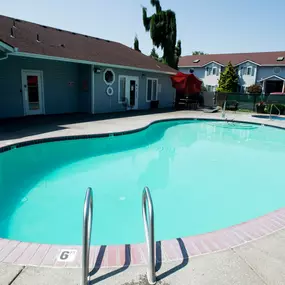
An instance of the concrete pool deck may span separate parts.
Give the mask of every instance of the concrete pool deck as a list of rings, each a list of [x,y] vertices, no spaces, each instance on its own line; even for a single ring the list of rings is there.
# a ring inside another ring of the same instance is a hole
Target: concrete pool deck
[[[276,232],[260,239],[251,242],[243,241],[244,245],[236,247],[229,245],[220,252],[194,257],[192,253],[188,253],[186,258],[163,263],[158,274],[166,284],[285,284],[284,264],[285,256],[280,249],[285,237],[285,233],[283,221],[277,220],[273,222],[273,228],[264,234]],[[0,124],[0,147],[29,140],[36,140],[55,137],[121,132],[142,128],[154,121],[167,119],[192,118],[221,119],[221,113],[209,114],[197,111],[181,111],[175,112],[141,115],[119,118],[106,117],[100,120],[97,116],[86,118],[80,117],[76,120],[71,116],[64,119],[60,118],[51,120],[40,119],[35,122],[11,122],[7,124]],[[68,269],[66,264],[62,264],[60,268],[48,268],[12,265],[6,261],[3,252],[0,248],[0,260],[4,260],[0,266],[0,284],[80,284],[81,270],[72,268]],[[133,279],[138,280],[139,276],[145,274],[146,266],[127,266],[114,269],[102,268],[93,270],[95,281],[105,284],[126,284]],[[257,118],[253,118],[247,113],[227,113],[227,119],[272,125],[278,127],[284,127],[285,123],[281,121],[273,121]],[[44,250],[42,259],[51,251]],[[142,279],[141,283],[130,283],[129,284],[145,284]],[[267,262],[275,266],[266,266]],[[260,233],[256,238],[265,235]],[[275,225],[279,221],[279,227]],[[161,260],[165,260],[162,255]],[[15,247],[19,247],[18,243]]]

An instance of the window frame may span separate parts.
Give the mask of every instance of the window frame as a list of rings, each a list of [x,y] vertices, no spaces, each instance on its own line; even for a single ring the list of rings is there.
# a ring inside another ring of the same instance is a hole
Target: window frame
[[[128,76],[124,75],[119,75],[118,78],[118,102],[119,104],[123,104],[125,102],[121,100],[120,92],[121,90],[120,91],[121,85],[121,80],[123,77],[126,81],[125,84],[125,88],[127,88],[127,80]],[[126,90],[125,91],[126,93]],[[126,96],[125,97],[126,99]]]
[[[146,79],[146,102],[157,101],[158,99],[158,78],[153,78],[149,77],[147,78]],[[152,83],[151,98],[152,99],[148,100],[148,82],[150,79]],[[153,86],[153,82],[156,81],[156,98],[154,101]]]
[[[103,79],[106,85],[110,86],[114,84],[115,80],[115,72],[112,70],[114,69],[108,68],[104,70],[103,75]],[[107,82],[105,78],[105,74],[109,71],[113,73],[113,81],[111,82]]]
[[[252,76],[252,70],[253,70],[252,66],[247,66],[246,71],[246,75],[248,76]],[[250,72],[247,71],[251,70],[250,71]]]

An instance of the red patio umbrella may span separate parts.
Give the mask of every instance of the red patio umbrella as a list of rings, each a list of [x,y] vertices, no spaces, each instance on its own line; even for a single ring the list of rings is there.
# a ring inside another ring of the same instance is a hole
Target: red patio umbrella
[[[172,76],[171,75],[172,85],[179,93],[183,93],[184,95],[188,95],[200,93],[201,89],[202,81],[201,81],[193,74],[185,74],[181,72],[178,72],[176,75]]]

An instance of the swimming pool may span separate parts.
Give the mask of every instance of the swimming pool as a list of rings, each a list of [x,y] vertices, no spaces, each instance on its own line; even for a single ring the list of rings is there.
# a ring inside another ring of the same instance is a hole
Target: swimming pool
[[[153,199],[155,214],[156,240],[162,240],[204,233],[228,227],[268,213],[284,206],[285,195],[280,180],[283,176],[283,162],[285,158],[285,134],[283,130],[262,126],[210,121],[190,121],[183,120],[157,123],[142,131],[128,135],[88,139],[71,140],[32,145],[11,150],[0,154],[0,209],[0,237],[30,242],[57,244],[81,244],[82,234],[82,210],[86,188],[90,186],[94,191],[94,218],[92,238],[92,244],[120,244],[139,243],[144,241],[143,223],[141,213],[141,200],[142,190],[145,185],[149,186]]]

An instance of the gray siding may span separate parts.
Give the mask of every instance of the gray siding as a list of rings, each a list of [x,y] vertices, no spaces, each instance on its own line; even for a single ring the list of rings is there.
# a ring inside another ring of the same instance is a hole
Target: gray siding
[[[279,76],[285,78],[285,67],[280,67],[281,71],[280,73],[276,74],[274,72],[274,67],[272,66],[268,66],[270,67],[259,67],[257,73],[257,81],[261,81],[260,80],[268,77],[274,75]]]
[[[38,70],[43,72],[43,81],[45,112],[47,114],[56,114],[78,112],[91,112],[91,66],[89,65],[22,57],[10,56],[7,60],[0,61],[0,118],[15,117],[19,117],[24,115],[24,110],[22,92],[22,83],[21,72],[23,69],[28,70]],[[150,103],[146,101],[146,81],[148,77],[157,78],[161,89],[158,94],[158,98],[160,102],[159,107],[163,108],[172,106],[175,95],[175,91],[172,87],[170,75],[166,75],[146,72],[121,69],[112,69],[115,73],[115,81],[112,86],[114,90],[114,95],[110,97],[106,94],[106,90],[107,86],[103,79],[104,68],[101,67],[102,72],[99,74],[94,74],[94,83],[95,99],[94,101],[95,113],[112,112],[126,110],[118,101],[118,75],[135,76],[139,78],[138,109],[146,109],[150,108]]]
[[[161,92],[158,93],[158,98],[160,102],[159,107],[162,108],[167,107],[171,107],[173,103],[174,99],[175,91],[172,86],[170,75],[166,75],[153,73],[149,73],[140,71],[136,71],[121,69],[117,69],[113,68],[115,75],[115,81],[112,86],[114,92],[113,96],[108,96],[106,93],[107,86],[103,79],[105,69],[101,67],[101,74],[95,74],[95,103],[95,113],[110,112],[120,111],[124,111],[125,109],[122,104],[118,102],[118,87],[119,89],[118,79],[119,75],[134,76],[138,77],[139,79],[138,109],[146,109],[150,108],[150,103],[146,101],[146,81],[148,77],[154,78],[158,78],[158,84],[161,84]]]
[[[74,112],[78,112],[78,64],[56,61],[11,56],[6,60],[0,61],[0,117],[15,117],[24,115],[23,100],[21,90],[22,88],[21,69],[39,70],[43,71],[44,88],[45,108],[46,114],[54,114]]]
[[[91,65],[79,64],[78,67],[78,74],[79,72],[78,79],[79,77],[78,84],[78,90],[79,94],[78,103],[78,111],[81,112],[85,112],[90,113],[92,112],[91,107]]]

